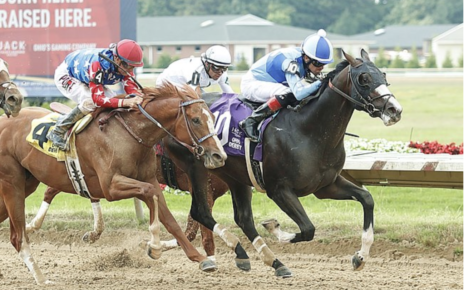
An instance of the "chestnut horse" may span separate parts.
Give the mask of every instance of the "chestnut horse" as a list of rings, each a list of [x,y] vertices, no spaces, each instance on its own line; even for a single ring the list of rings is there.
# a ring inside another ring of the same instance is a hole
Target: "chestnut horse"
[[[23,97],[15,83],[10,80],[7,62],[0,58],[0,108],[2,108],[7,116],[11,116],[16,117],[19,113],[21,109],[21,105],[23,100]]]
[[[175,86],[167,84],[161,87],[143,89],[143,104],[136,110],[118,112],[118,118],[111,118],[102,132],[97,121],[91,122],[84,131],[77,135],[76,142],[83,174],[92,198],[113,201],[135,197],[145,202],[149,210],[149,228],[151,238],[147,245],[147,253],[153,259],[159,258],[161,254],[161,246],[159,238],[159,219],[166,228],[178,241],[190,260],[199,262],[201,270],[210,271],[216,269],[216,265],[205,256],[200,254],[186,238],[167,206],[155,176],[155,157],[153,146],[168,134],[190,152],[196,154],[194,158],[210,169],[223,166],[227,157],[213,129],[213,117],[204,102],[195,91],[186,86],[184,90],[178,90]],[[31,130],[31,122],[51,112],[41,108],[24,108],[16,118],[0,117],[0,178],[0,223],[9,217],[10,223],[10,241],[31,272],[38,285],[51,283],[42,273],[31,254],[25,224],[25,198],[35,191],[40,182],[64,192],[76,193],[63,162],[59,162],[54,158],[40,152],[28,144],[26,137]],[[114,111],[103,111],[99,116],[106,117]],[[45,137],[50,126],[42,131]]]
[[[402,108],[388,88],[385,76],[370,60],[367,51],[361,50],[361,58],[356,59],[343,51],[345,59],[323,81],[322,92],[318,98],[308,98],[308,103],[300,106],[299,110],[281,110],[263,133],[263,156],[262,160],[263,178],[267,195],[297,224],[301,232],[290,235],[289,242],[311,241],[314,237],[315,229],[298,198],[312,194],[320,199],[353,200],[360,202],[364,211],[362,241],[361,249],[353,254],[352,263],[354,270],[362,270],[367,259],[374,237],[374,201],[370,193],[364,188],[358,186],[341,176],[345,160],[344,136],[354,110],[366,111],[371,117],[379,117],[387,127],[401,120]],[[192,186],[192,205],[190,213],[193,218],[221,237],[236,254],[236,264],[240,269],[247,270],[251,268],[248,256],[237,238],[214,220],[208,207],[207,196],[208,172],[220,177],[228,186],[232,196],[235,221],[252,243],[264,263],[275,269],[275,275],[281,277],[293,276],[291,271],[279,261],[257,232],[253,218],[251,203],[252,198],[251,183],[244,157],[229,155],[225,166],[209,171],[193,158],[188,156],[188,152],[168,137],[164,144],[169,156],[181,170],[187,173]],[[209,105],[218,99],[208,100],[206,95],[202,95]],[[235,129],[236,134],[244,134]],[[222,140],[224,145],[229,140]]]
[[[215,246],[214,242],[213,233],[208,229],[196,222],[189,213],[187,221],[187,226],[185,230],[185,235],[189,241],[195,240],[199,227],[201,230],[202,242],[204,250],[209,258],[214,261]],[[162,156],[156,154],[156,177],[159,183],[166,184],[177,187],[178,189],[191,192],[192,188],[187,175],[176,166],[172,164],[174,171],[174,176],[177,182],[173,185],[171,185],[168,179],[163,172]],[[39,230],[43,224],[47,212],[54,198],[60,191],[51,187],[47,187],[42,204],[37,214],[26,226],[26,232],[29,233]],[[82,238],[83,242],[94,243],[99,239],[104,230],[104,222],[99,199],[91,199],[94,218],[94,229],[85,233]],[[228,190],[227,184],[214,175],[208,174],[207,200],[210,211],[214,205],[215,200],[226,193]],[[178,246],[177,240],[163,242],[163,250],[167,250]]]

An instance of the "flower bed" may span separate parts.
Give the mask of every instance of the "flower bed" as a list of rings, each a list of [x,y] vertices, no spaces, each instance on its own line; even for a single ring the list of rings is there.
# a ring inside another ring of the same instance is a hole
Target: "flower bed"
[[[351,138],[345,140],[345,147],[346,151],[369,151],[382,152],[413,153],[436,154],[449,154],[454,155],[463,154],[463,143],[456,145],[455,143],[445,144],[441,144],[436,141],[426,141],[421,143],[412,141],[408,142],[394,141],[388,141],[384,139],[374,139],[370,140],[361,138]]]
[[[461,145],[456,145],[455,143],[445,144],[441,144],[436,141],[430,141],[432,142],[426,141],[421,143],[410,141],[409,147],[419,149],[421,153],[428,154],[438,154],[442,153],[454,155],[463,154],[463,143],[459,144]]]

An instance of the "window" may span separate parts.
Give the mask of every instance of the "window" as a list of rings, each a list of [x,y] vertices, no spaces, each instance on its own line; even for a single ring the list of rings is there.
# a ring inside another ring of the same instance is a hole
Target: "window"
[[[201,50],[201,46],[197,45],[196,47],[195,45],[195,52],[200,52]]]
[[[182,49],[182,47],[181,46],[177,46],[176,49],[176,53],[180,53]]]
[[[160,53],[162,52],[163,48],[162,46],[158,46],[157,48],[157,52]]]

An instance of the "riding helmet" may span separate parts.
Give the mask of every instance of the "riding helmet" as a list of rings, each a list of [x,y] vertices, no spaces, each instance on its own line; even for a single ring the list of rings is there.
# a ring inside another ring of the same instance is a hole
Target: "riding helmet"
[[[228,50],[223,46],[217,45],[215,45],[209,48],[208,48],[206,52],[201,55],[202,60],[213,64],[219,66],[223,66],[227,67],[231,65],[231,56]]]
[[[128,39],[124,39],[120,41],[119,41],[116,48],[116,53],[118,56],[120,58],[128,64],[135,67],[142,67],[143,65],[143,53],[141,48],[135,41]]]
[[[302,49],[305,54],[312,59],[314,59],[324,64],[328,64],[333,62],[333,48],[331,42],[326,38],[326,34],[325,30],[321,29],[316,33],[309,36],[305,39],[302,45]]]

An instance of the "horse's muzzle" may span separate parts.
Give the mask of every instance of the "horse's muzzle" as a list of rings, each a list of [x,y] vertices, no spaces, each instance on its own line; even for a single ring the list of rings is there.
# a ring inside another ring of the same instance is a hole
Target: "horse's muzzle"
[[[399,103],[395,98],[390,98],[389,102],[387,103],[383,112],[381,116],[381,118],[383,121],[385,126],[390,126],[395,124],[401,120],[401,115],[403,110],[401,105]]]
[[[204,154],[202,158],[204,159],[204,166],[208,169],[213,169],[221,167],[225,165],[225,162],[227,158],[227,156],[224,151],[223,155],[221,152],[211,152],[213,153],[208,153]]]

